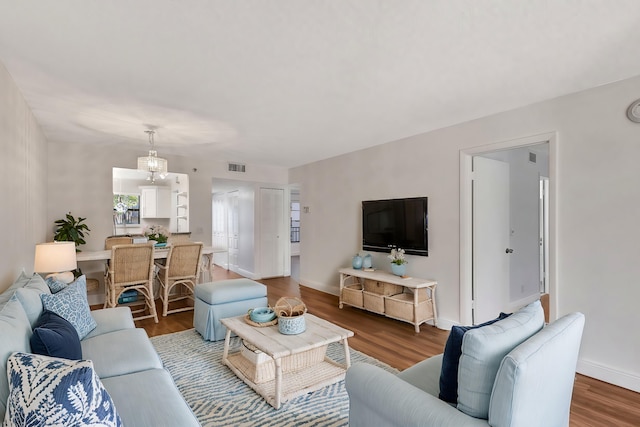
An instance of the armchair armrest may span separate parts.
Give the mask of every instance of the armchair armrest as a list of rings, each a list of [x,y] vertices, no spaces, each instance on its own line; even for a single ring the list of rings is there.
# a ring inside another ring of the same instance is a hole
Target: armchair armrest
[[[450,405],[410,384],[393,374],[375,366],[366,364],[355,364],[346,372],[345,386],[349,396],[349,427],[367,426],[389,426],[460,427],[485,427],[489,425],[487,421],[467,416]]]

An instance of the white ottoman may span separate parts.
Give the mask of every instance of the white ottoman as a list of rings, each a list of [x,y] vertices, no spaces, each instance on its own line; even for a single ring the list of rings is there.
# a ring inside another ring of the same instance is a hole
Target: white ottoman
[[[220,319],[246,314],[249,309],[259,307],[264,307],[268,305],[267,296],[267,289],[265,285],[249,279],[241,278],[205,283],[196,285],[195,292],[194,325],[196,330],[206,340],[213,341],[224,340],[226,333],[226,328],[220,323]]]

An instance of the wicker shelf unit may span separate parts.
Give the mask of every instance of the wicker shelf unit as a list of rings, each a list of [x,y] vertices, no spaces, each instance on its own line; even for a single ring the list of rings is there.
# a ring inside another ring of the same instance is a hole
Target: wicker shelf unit
[[[339,306],[348,305],[370,311],[413,324],[416,332],[420,332],[419,325],[431,321],[437,327],[437,312],[435,299],[436,281],[412,278],[404,278],[381,271],[367,271],[348,268],[339,269],[340,277],[340,299]]]

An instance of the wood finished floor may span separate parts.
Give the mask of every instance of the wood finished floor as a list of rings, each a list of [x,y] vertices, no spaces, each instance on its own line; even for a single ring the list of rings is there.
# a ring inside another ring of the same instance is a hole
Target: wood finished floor
[[[259,280],[268,286],[268,302],[273,305],[281,296],[299,296],[308,307],[309,312],[353,331],[355,335],[349,341],[351,348],[367,354],[396,368],[402,370],[428,357],[441,353],[449,333],[427,325],[422,325],[420,334],[416,334],[413,325],[386,318],[380,315],[349,307],[338,309],[338,297],[299,285],[288,277]],[[605,426],[628,427],[640,427],[640,394],[587,377],[577,374],[574,389],[570,423],[570,427],[600,427]],[[150,319],[136,322],[136,326],[145,328],[149,336],[161,335],[193,328],[193,311],[171,314],[166,317],[159,316],[159,324]],[[217,266],[214,270],[212,280],[242,277]]]

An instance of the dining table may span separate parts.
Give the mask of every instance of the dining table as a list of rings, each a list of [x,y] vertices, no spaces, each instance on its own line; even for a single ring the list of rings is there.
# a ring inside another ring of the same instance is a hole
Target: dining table
[[[76,259],[78,263],[82,262],[99,261],[106,261],[111,259],[112,252],[109,248],[108,250],[88,251],[84,251],[76,253]],[[226,249],[221,249],[208,246],[202,248],[202,257],[205,262],[203,264],[202,275],[206,271],[210,278],[214,263],[214,254],[226,252]],[[170,245],[160,247],[156,247],[154,251],[154,259],[166,259],[169,253]]]

